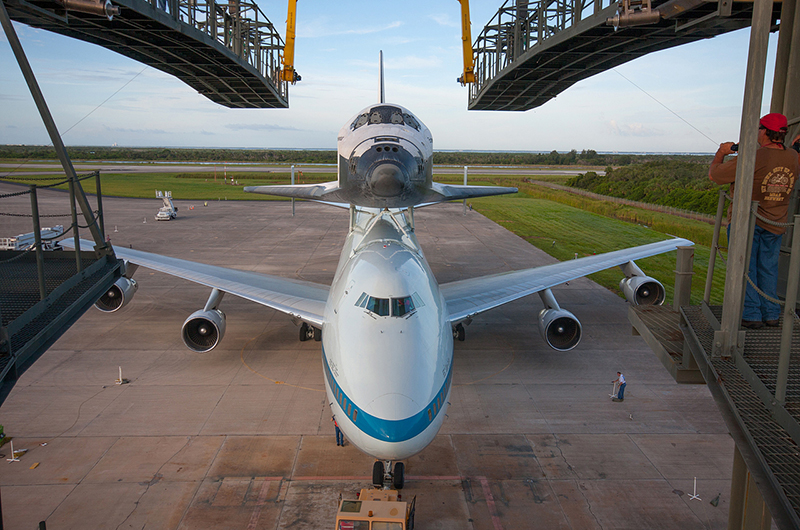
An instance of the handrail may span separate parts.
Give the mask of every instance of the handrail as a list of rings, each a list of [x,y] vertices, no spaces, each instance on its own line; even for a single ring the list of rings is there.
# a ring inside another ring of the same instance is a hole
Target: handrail
[[[223,3],[212,0],[202,1],[190,0],[148,0],[152,6],[172,15],[175,20],[205,34],[256,69],[265,78],[271,81],[280,96],[285,98],[288,94],[288,83],[280,80],[281,56],[284,45],[282,37],[257,4],[253,2],[233,0]]]
[[[486,84],[525,52],[534,47],[543,43],[560,32],[597,13],[604,9],[616,4],[616,0],[540,0],[532,3],[527,0],[506,0],[476,39],[473,46],[475,57],[475,82],[470,85],[470,100],[476,98]]]

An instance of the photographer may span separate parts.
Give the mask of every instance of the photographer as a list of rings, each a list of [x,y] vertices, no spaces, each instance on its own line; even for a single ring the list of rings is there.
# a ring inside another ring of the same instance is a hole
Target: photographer
[[[790,196],[800,170],[797,152],[785,149],[784,142],[787,131],[787,117],[778,113],[770,113],[761,118],[759,124],[758,139],[759,147],[756,154],[752,199],[759,202],[758,214],[771,222],[786,223]],[[771,298],[777,298],[777,285],[778,263],[782,235],[785,231],[785,227],[774,225],[757,218],[753,239],[748,276],[757,287]],[[779,327],[780,306],[760,296],[748,282],[746,289],[742,326],[751,329],[758,329],[765,326]],[[721,144],[710,166],[709,179],[718,184],[731,184],[731,195],[733,195],[738,157],[724,163],[724,156],[735,153],[733,141]],[[729,208],[728,235],[730,240],[730,212]]]

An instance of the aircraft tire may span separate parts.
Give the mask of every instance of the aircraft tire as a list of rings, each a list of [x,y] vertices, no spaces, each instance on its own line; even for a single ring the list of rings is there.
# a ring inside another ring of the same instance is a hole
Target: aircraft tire
[[[463,325],[464,324],[459,323],[454,329],[454,336],[457,340],[462,342],[465,341],[465,329]]]
[[[308,329],[309,327],[307,323],[303,322],[300,327],[299,332],[299,341],[304,342],[308,340]]]
[[[404,464],[401,462],[397,462],[394,467],[393,482],[393,487],[397,490],[403,489],[404,483]]]
[[[314,341],[318,342],[321,341],[322,336],[322,332],[321,329],[316,328],[312,328],[313,330],[313,337]]]
[[[373,484],[375,487],[379,487],[383,486],[383,482],[384,466],[382,461],[376,461],[373,466]]]

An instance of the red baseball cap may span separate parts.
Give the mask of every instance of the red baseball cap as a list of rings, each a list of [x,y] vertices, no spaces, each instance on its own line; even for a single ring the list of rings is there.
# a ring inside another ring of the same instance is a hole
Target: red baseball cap
[[[788,121],[785,115],[778,113],[771,113],[762,117],[759,122],[763,127],[776,132],[780,132],[788,130]]]

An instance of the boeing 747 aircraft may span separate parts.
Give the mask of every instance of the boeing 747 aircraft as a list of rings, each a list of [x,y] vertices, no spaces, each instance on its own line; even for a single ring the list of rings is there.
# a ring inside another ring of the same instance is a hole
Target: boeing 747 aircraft
[[[453,374],[453,340],[464,340],[464,326],[485,311],[538,292],[544,305],[537,320],[540,333],[549,346],[562,352],[576,347],[581,339],[581,325],[575,316],[557,304],[550,287],[618,265],[625,275],[620,287],[632,304],[662,304],[665,291],[659,282],[645,275],[633,261],[693,244],[685,239],[674,239],[540,267],[438,284],[414,233],[415,208],[450,200],[513,193],[516,188],[444,185],[432,181],[432,135],[426,126],[406,108],[385,102],[382,89],[379,103],[367,107],[345,123],[338,135],[338,181],[317,185],[247,187],[244,191],[319,201],[350,209],[349,231],[331,286],[214,266],[123,248],[114,250],[126,263],[126,273],[97,303],[98,309],[115,312],[129,302],[138,288],[132,274],[140,266],[184,278],[212,288],[206,306],[190,315],[182,326],[182,339],[189,349],[203,353],[217,347],[226,330],[226,317],[219,307],[225,293],[243,297],[291,316],[300,326],[300,340],[320,340],[324,383],[332,412],[348,440],[374,458],[373,483],[403,488],[404,465],[402,461],[423,450],[439,431],[448,408]]]

